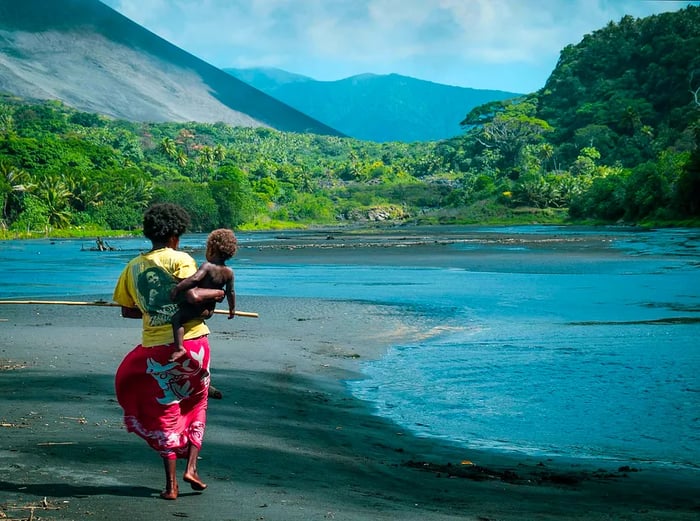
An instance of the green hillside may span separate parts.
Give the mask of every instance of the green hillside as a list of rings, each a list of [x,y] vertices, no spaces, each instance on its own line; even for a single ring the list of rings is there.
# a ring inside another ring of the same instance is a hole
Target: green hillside
[[[700,225],[700,63],[697,52],[700,34],[700,6],[638,20],[627,17],[585,37],[579,44],[566,48],[544,89],[514,100],[495,101],[476,107],[463,116],[463,134],[449,139],[426,142],[377,142],[321,134],[284,132],[263,128],[234,127],[223,123],[149,123],[118,120],[70,108],[58,101],[37,102],[10,95],[0,96],[0,237],[70,234],[93,235],[139,228],[144,207],[156,201],[181,203],[193,216],[193,230],[205,231],[217,227],[243,228],[349,224],[424,223],[565,222]]]
[[[556,153],[564,161],[575,157],[578,149],[584,146],[595,146],[601,154],[601,162],[610,165],[617,163],[630,167],[654,158],[666,149],[688,149],[693,138],[692,128],[698,121],[698,109],[692,93],[700,87],[700,7],[690,7],[677,12],[666,13],[639,19],[628,16],[586,36],[578,45],[570,45],[562,50],[558,64],[538,96],[538,117],[547,120],[554,128],[550,141],[558,148]]]
[[[700,201],[698,154],[700,67],[700,8],[691,6],[679,11],[637,19],[628,16],[584,37],[581,43],[564,48],[555,69],[542,90],[514,103],[494,103],[472,110],[463,121],[467,132],[465,137],[450,144],[460,169],[482,173],[495,185],[502,187],[513,204],[540,207],[567,207],[571,217],[617,221],[662,220],[698,216]]]

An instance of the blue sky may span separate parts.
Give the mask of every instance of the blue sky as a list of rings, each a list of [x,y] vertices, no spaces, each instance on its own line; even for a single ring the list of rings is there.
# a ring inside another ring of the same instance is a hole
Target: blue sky
[[[568,44],[578,43],[583,36],[627,14],[637,17],[682,9],[688,5],[700,5],[700,1],[610,0],[101,0],[106,4],[170,42],[220,68],[274,67],[326,81],[367,73],[383,74],[396,73],[448,85],[526,93],[541,89],[556,63],[561,49]]]

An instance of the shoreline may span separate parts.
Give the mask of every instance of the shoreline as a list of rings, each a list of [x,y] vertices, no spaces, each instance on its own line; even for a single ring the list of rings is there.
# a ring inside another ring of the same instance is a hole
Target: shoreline
[[[42,519],[138,519],[176,515],[198,519],[304,520],[311,519],[505,520],[538,519],[605,520],[625,518],[678,520],[695,519],[700,510],[698,473],[659,468],[635,470],[636,463],[621,466],[604,461],[522,457],[460,447],[438,439],[418,437],[391,422],[374,415],[370,405],[353,397],[344,381],[362,377],[360,363],[381,356],[389,346],[420,331],[424,324],[409,320],[400,308],[364,303],[240,295],[240,308],[261,313],[259,318],[211,319],[212,380],[224,394],[223,400],[210,400],[207,429],[199,472],[210,486],[203,494],[184,492],[175,503],[155,499],[164,481],[159,459],[140,438],[125,432],[113,393],[113,374],[122,356],[138,342],[140,322],[119,318],[116,308],[13,305],[0,306],[2,341],[0,348],[0,455],[0,512],[11,518],[28,518],[28,508]]]
[[[245,227],[240,233],[315,233],[319,232],[342,233],[391,233],[396,230],[400,231],[425,228],[440,229],[491,227],[517,227],[540,226],[572,228],[650,230],[661,229],[700,229],[700,220],[693,219],[643,222],[598,221],[545,220],[514,218],[513,219],[481,220],[479,222],[467,221],[460,223],[438,224],[427,222],[399,221],[381,222],[361,221],[349,223],[343,222],[316,224],[304,224],[288,227]],[[106,230],[59,229],[49,233],[36,230],[29,232],[12,232],[0,233],[0,241],[13,240],[58,239],[89,239],[93,242],[96,237],[105,237],[113,239],[141,237],[140,230]]]

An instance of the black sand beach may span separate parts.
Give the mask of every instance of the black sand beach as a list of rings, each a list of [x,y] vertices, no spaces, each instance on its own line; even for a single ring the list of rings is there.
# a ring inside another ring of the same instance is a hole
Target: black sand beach
[[[368,405],[350,396],[342,381],[360,377],[359,363],[381,355],[388,345],[429,332],[429,326],[395,308],[359,303],[239,296],[238,309],[260,313],[259,319],[216,317],[210,321],[213,383],[225,394],[223,400],[210,400],[206,436],[198,471],[210,487],[202,493],[183,488],[177,501],[167,502],[157,497],[164,484],[161,461],[142,440],[122,428],[121,411],[114,398],[113,379],[117,364],[139,339],[140,322],[120,318],[118,308],[20,305],[0,305],[0,520],[124,520],[186,518],[196,520],[443,520],[504,521],[527,520],[696,520],[700,512],[700,486],[695,473],[669,469],[641,469],[634,464],[508,456],[461,448],[436,440],[418,438],[398,426],[373,415]],[[339,246],[324,252],[314,237],[307,248],[299,239],[290,245],[284,263],[338,254]],[[269,262],[280,255],[261,244],[239,251],[240,261]],[[411,250],[417,266],[445,251],[429,239]],[[372,261],[389,263],[396,250],[374,244]],[[467,263],[469,255],[451,256],[450,263]],[[517,262],[507,251],[498,257],[499,262]],[[366,256],[360,240],[350,249]],[[561,269],[579,269],[568,262]],[[481,255],[470,262],[487,262]]]
[[[113,396],[113,375],[122,355],[134,345],[139,333],[138,322],[119,318],[117,308],[49,306],[3,306],[0,310],[2,341],[0,349],[0,519],[82,519],[111,520],[183,517],[200,520],[419,519],[519,520],[526,519],[583,519],[696,520],[700,508],[698,485],[676,471],[642,472],[594,463],[500,457],[419,438],[371,414],[366,405],[346,394],[341,379],[356,378],[359,361],[380,355],[385,346],[415,332],[396,309],[350,303],[241,297],[240,309],[260,312],[260,319],[212,319],[213,380],[224,393],[224,400],[210,402],[207,432],[199,471],[210,487],[203,493],[185,491],[175,503],[158,499],[163,482],[160,460],[143,441],[121,428],[121,412]]]

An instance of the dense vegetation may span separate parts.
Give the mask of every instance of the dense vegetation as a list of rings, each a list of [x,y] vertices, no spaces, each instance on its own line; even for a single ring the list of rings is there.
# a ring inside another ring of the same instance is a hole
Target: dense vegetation
[[[638,19],[629,16],[587,36],[577,45],[567,46],[561,53],[558,64],[542,90],[515,103],[495,103],[472,110],[463,123],[471,126],[468,133],[474,140],[466,146],[465,160],[511,192],[514,202],[542,207],[567,207],[571,218],[611,221],[622,219],[632,222],[698,218],[700,209],[700,175],[698,168],[700,109],[700,7],[689,7],[680,11]]]
[[[681,11],[639,19],[627,17],[585,37],[580,44],[564,48],[556,68],[542,91],[516,100],[494,102],[474,109],[463,120],[464,136],[430,143],[375,143],[346,138],[279,132],[267,129],[233,128],[223,124],[146,124],[112,120],[93,114],[75,111],[57,102],[31,102],[7,96],[0,98],[0,233],[4,237],[70,229],[72,233],[138,229],[144,207],[155,201],[173,201],[187,207],[194,219],[194,229],[204,231],[217,227],[264,227],[380,220],[447,223],[501,221],[523,216],[532,221],[571,219],[611,222],[697,222],[700,217],[700,20],[700,7],[689,7]]]

